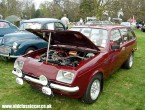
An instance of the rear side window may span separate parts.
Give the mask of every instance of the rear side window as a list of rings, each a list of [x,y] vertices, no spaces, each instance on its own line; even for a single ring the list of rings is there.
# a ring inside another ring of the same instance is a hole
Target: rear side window
[[[124,28],[120,29],[121,34],[123,38],[123,41],[124,43],[135,38],[135,36],[132,30],[128,28]]]
[[[64,26],[60,23],[55,23],[55,29],[58,30],[64,30]]]
[[[46,29],[50,30],[54,30],[55,28],[54,27],[54,23],[49,23],[46,25]]]
[[[130,29],[128,29],[128,32],[129,40],[131,40],[135,38],[135,36],[132,30]]]
[[[121,34],[123,38],[123,42],[127,42],[129,39],[128,32],[127,28],[123,28],[121,29],[120,30]]]
[[[110,41],[119,45],[122,44],[122,40],[119,30],[112,30],[111,32],[111,36]]]

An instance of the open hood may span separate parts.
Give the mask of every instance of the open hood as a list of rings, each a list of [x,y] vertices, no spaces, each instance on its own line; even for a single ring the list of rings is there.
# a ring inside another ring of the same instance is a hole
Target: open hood
[[[93,49],[98,50],[100,49],[91,41],[84,35],[82,33],[75,31],[64,31],[48,30],[37,30],[27,29],[27,31],[31,32],[36,35],[48,42],[50,32],[51,34],[51,43],[49,44],[54,45],[67,45],[81,47]]]

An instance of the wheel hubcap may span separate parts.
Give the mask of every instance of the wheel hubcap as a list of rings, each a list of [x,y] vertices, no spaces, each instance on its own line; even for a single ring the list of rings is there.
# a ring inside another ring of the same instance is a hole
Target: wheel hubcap
[[[133,56],[131,54],[129,61],[129,66],[132,67],[133,63]]]
[[[97,99],[98,96],[100,92],[100,81],[98,79],[94,80],[94,82],[92,84],[90,92],[91,99],[93,100]]]
[[[30,50],[26,53],[30,53],[34,51],[35,50]]]

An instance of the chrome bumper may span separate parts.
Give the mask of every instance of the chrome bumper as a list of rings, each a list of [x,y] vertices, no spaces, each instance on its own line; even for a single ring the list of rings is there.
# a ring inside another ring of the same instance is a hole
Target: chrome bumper
[[[17,56],[9,55],[11,56],[4,54],[0,54],[0,56],[4,57],[13,58],[17,58],[21,56]]]
[[[60,90],[61,91],[70,92],[71,93],[79,91],[79,87],[78,86],[74,87],[69,87],[56,84],[52,83],[50,83],[50,87],[54,89]],[[45,85],[44,84],[44,83],[38,79],[33,78],[29,76],[26,75],[22,78],[28,81],[32,81],[31,82],[39,84],[43,86],[47,86]],[[16,72],[14,71],[12,71],[13,74],[17,76],[18,76]]]

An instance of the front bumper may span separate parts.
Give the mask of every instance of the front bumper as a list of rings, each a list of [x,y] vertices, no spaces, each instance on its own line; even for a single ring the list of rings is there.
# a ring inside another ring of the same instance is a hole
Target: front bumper
[[[66,92],[74,93],[78,91],[79,91],[79,87],[78,86],[74,87],[69,87],[57,84],[53,83],[48,84],[51,86],[49,87],[55,89]],[[38,79],[25,75],[24,74],[23,79],[24,79],[31,82],[42,85],[43,86],[48,86],[43,83],[43,82]],[[13,74],[17,76],[18,76],[17,72],[16,71],[12,71]]]
[[[8,55],[6,54],[0,54],[0,56],[10,58],[17,58],[21,56]]]
[[[1,57],[14,58],[18,58],[20,56],[18,55],[14,55],[14,51],[11,47],[3,45],[1,45],[0,48],[0,55]]]

